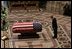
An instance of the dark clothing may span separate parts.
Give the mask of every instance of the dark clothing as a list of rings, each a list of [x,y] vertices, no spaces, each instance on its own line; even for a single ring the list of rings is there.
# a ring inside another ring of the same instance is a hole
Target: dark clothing
[[[54,37],[57,38],[57,28],[54,29],[53,27],[54,32],[52,33],[54,33]]]
[[[62,14],[67,15],[71,16],[71,5],[66,4],[63,8],[64,9],[64,13]]]
[[[54,33],[54,37],[57,38],[57,22],[56,18],[53,18],[52,22],[52,26]]]
[[[57,27],[57,22],[56,18],[53,18],[52,23],[52,27],[56,29]]]

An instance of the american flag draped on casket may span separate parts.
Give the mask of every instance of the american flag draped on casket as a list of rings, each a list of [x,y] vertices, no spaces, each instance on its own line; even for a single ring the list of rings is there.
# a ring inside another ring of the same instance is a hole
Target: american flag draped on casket
[[[40,23],[34,22],[17,22],[13,24],[12,28],[12,32],[15,33],[26,33],[29,32],[27,33],[31,32],[29,33],[34,32],[40,32],[42,29],[42,25]]]

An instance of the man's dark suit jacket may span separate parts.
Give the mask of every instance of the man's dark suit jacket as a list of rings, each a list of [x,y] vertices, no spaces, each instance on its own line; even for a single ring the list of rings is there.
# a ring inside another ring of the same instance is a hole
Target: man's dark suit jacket
[[[52,25],[53,29],[57,29],[57,22],[56,18],[53,18],[52,21]]]

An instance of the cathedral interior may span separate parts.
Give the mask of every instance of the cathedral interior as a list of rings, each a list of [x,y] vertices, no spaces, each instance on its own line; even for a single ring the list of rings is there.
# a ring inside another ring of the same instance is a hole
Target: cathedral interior
[[[71,1],[47,1],[43,0],[45,1],[1,1],[1,48],[71,48]],[[39,38],[30,38],[20,39],[19,40],[18,35],[20,35],[20,33],[13,33],[12,31],[12,27],[13,23],[20,22],[32,22],[35,21],[39,21],[42,25],[42,31],[40,32],[38,32]],[[54,35],[52,27],[51,18],[51,16],[54,16],[57,20],[58,29],[57,32],[57,38],[55,39],[52,38]]]

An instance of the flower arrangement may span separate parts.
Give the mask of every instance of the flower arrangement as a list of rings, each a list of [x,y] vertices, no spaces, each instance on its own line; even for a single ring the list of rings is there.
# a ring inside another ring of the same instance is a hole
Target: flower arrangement
[[[4,30],[2,31],[7,30],[7,23],[6,19],[7,13],[5,12],[7,12],[5,7],[4,6],[1,10],[1,30]]]

